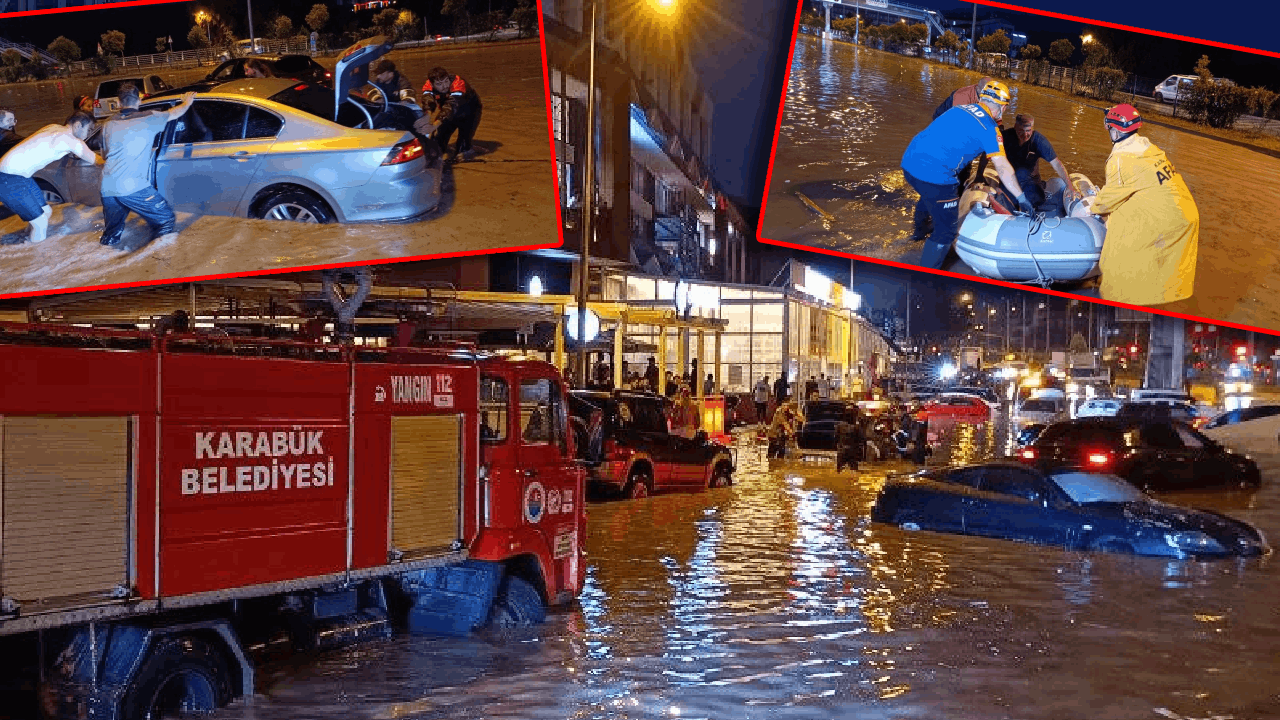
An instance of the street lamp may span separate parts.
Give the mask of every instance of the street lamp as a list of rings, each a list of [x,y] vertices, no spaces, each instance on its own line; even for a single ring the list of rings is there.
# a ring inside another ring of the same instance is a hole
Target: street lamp
[[[205,26],[207,39],[211,47],[212,44],[210,23],[212,17],[207,11],[202,9],[197,12],[195,18],[197,25]]]
[[[1086,34],[1081,36],[1082,44],[1090,44],[1093,40],[1093,36],[1090,34]]]
[[[596,82],[595,77],[597,0],[592,0],[590,10],[588,94],[587,99],[587,117],[584,183],[583,233],[581,238],[579,280],[577,298],[579,308],[587,308],[589,293],[589,245],[594,231],[594,175],[595,153],[594,147],[595,125],[595,100]],[[588,369],[586,342],[579,342],[577,356],[577,377],[584,387]],[[577,338],[587,337],[586,312],[579,312],[577,319]]]

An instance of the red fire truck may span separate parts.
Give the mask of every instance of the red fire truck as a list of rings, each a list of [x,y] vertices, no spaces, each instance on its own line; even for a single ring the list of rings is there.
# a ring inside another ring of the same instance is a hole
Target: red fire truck
[[[0,717],[31,717],[23,708],[39,705],[52,717],[132,720],[214,709],[235,697],[253,695],[255,650],[284,641],[309,649],[388,633],[399,623],[412,631],[463,633],[488,623],[531,624],[543,620],[546,606],[572,602],[584,583],[584,473],[574,464],[563,387],[556,369],[547,363],[482,356],[462,347],[381,349],[191,335],[167,335],[0,323],[0,658]]]

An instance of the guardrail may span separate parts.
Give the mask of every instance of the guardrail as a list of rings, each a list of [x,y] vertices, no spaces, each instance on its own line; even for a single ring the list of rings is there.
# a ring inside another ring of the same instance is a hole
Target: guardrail
[[[237,49],[222,47],[149,54],[116,58],[115,64],[116,72],[133,68],[172,68],[191,67],[220,62],[225,55],[237,55]],[[471,43],[491,39],[512,39],[518,37],[518,30],[506,29],[494,33],[488,32],[456,37],[446,37],[397,43],[394,47],[400,49]],[[257,39],[258,54],[303,54],[320,55],[339,51],[343,48],[329,48],[312,52],[308,38],[300,37],[285,40]],[[67,64],[67,69],[71,74],[96,72],[97,66],[94,60],[82,60]],[[58,62],[45,52],[32,47],[32,50],[51,62]],[[21,47],[0,38],[0,51],[10,46]]]

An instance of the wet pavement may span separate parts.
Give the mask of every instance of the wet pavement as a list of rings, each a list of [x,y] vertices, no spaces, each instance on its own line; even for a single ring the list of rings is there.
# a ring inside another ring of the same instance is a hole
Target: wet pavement
[[[145,283],[200,276],[280,270],[321,264],[350,263],[559,243],[555,185],[549,145],[540,45],[535,39],[497,44],[395,51],[390,56],[418,88],[431,68],[439,64],[463,76],[476,87],[484,102],[484,116],[475,140],[477,157],[446,169],[442,204],[425,220],[409,224],[345,225],[308,225],[178,213],[178,240],[167,243],[147,243],[147,228],[134,216],[125,234],[123,251],[98,244],[102,226],[101,208],[67,204],[55,206],[48,240],[35,246],[25,242],[26,225],[14,216],[0,221],[0,294],[122,283]],[[98,79],[79,78],[67,81],[0,86],[0,106],[13,108],[22,134],[65,119],[76,94],[93,94]],[[159,74],[175,85],[204,77],[212,67]],[[331,67],[334,60],[321,58],[321,63]]]
[[[596,504],[589,507],[589,581],[579,605],[553,614],[545,626],[517,632],[486,632],[464,640],[401,637],[264,668],[255,702],[227,707],[214,720],[513,718],[726,718],[1021,718],[1025,719],[1270,718],[1280,716],[1280,698],[1269,677],[1280,668],[1274,650],[1280,627],[1273,600],[1280,578],[1274,560],[1189,562],[1070,551],[1017,543],[903,530],[869,523],[868,512],[887,473],[914,467],[897,460],[839,474],[819,461],[765,461],[764,446],[740,435],[736,486],[705,493]],[[1008,427],[999,420],[980,425],[934,423],[939,449],[932,462],[973,460],[1010,451]],[[1280,490],[1268,481],[1256,496],[1194,496],[1181,501],[1222,510],[1256,523],[1272,538],[1280,537]],[[1267,481],[1280,477],[1280,448],[1263,459]]]
[[[976,81],[978,74],[914,58],[801,36],[796,47],[761,235],[770,239],[895,261],[918,263],[922,244],[909,241],[916,193],[905,183],[898,163],[907,144],[930,120],[933,110],[956,88]],[[1189,186],[1200,213],[1199,254],[1194,296],[1184,301],[1159,308],[1266,327],[1280,327],[1280,303],[1274,299],[1280,281],[1280,187],[1270,180],[1280,176],[1280,158],[1209,136],[1148,123],[1142,132],[1166,152]],[[1006,121],[1017,111],[1030,112],[1070,171],[1084,173],[1099,187],[1105,181],[1105,162],[1112,145],[1101,124],[1102,103],[1092,100],[1071,101],[1032,86],[1021,86]],[[807,195],[828,217],[815,213],[796,194]],[[1041,176],[1052,177],[1052,170],[1044,165]]]

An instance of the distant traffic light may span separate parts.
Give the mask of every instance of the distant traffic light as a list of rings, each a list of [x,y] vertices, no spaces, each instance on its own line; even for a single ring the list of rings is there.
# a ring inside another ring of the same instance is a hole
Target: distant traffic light
[[[1247,346],[1241,345],[1236,347],[1236,354],[1240,356],[1246,355],[1248,350]]]
[[[1140,349],[1138,345],[1134,344],[1129,347],[1129,352],[1134,355],[1138,354]]]

